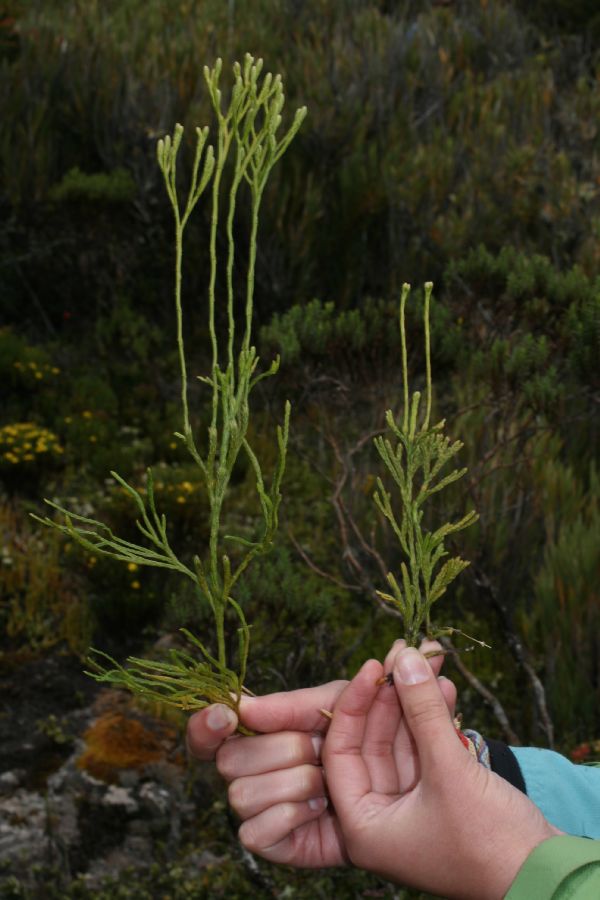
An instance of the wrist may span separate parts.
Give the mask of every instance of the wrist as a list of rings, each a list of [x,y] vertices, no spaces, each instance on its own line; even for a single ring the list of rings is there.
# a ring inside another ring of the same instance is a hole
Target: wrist
[[[544,821],[542,826],[525,838],[517,832],[513,843],[508,847],[503,855],[502,859],[498,858],[495,873],[489,882],[491,890],[488,896],[489,900],[501,900],[506,896],[524,864],[534,850],[545,841],[565,834],[546,821]]]

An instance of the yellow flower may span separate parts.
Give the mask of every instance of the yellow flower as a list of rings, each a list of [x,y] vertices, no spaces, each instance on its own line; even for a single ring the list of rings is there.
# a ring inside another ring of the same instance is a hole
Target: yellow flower
[[[139,568],[137,564],[136,564],[132,562],[128,563],[127,567],[130,572],[134,572],[135,571]]]
[[[52,367],[51,370],[52,374],[56,374],[55,375],[60,373],[60,369],[57,367]]]
[[[88,410],[84,410],[82,413],[82,417],[86,419],[89,419],[93,417],[93,413],[92,412]]]
[[[190,482],[186,481],[185,481],[181,483],[181,489],[182,489],[189,493],[194,491],[194,487]]]
[[[32,461],[35,458],[33,454],[32,454],[29,453],[24,455],[24,460],[28,461]]]
[[[170,442],[169,446],[171,449],[175,449],[177,446],[178,445],[174,442]]]
[[[180,495],[176,497],[176,502],[180,504],[184,504],[186,503],[186,499],[184,496]]]
[[[36,371],[35,374],[35,378],[38,379],[42,379],[43,377],[43,376],[42,372],[38,371]]]
[[[141,587],[140,582],[136,580],[136,581],[131,582],[131,585],[130,585],[132,589],[137,590]]]

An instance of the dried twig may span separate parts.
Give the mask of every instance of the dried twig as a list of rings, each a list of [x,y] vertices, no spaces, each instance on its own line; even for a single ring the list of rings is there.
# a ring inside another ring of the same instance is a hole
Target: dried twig
[[[513,629],[509,610],[490,580],[480,567],[474,564],[472,571],[477,587],[485,593],[498,614],[503,630],[506,642],[515,660],[519,666],[526,674],[531,686],[540,726],[545,734],[550,748],[554,747],[554,730],[553,723],[548,710],[545,690],[530,661],[528,652]]]
[[[466,667],[456,649],[449,638],[440,638],[440,641],[444,647],[449,650],[454,664],[463,677],[472,688],[481,696],[485,703],[489,706],[502,729],[504,735],[508,743],[514,746],[520,746],[521,742],[519,738],[513,730],[511,726],[504,708],[497,697]]]

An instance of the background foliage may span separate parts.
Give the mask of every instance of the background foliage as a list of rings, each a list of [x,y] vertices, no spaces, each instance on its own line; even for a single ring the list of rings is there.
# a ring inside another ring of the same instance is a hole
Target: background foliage
[[[252,440],[267,464],[273,451],[266,438],[285,396],[294,404],[280,546],[242,586],[248,617],[255,625],[248,683],[257,691],[300,686],[351,674],[367,654],[382,655],[398,626],[372,599],[384,582],[373,546],[392,568],[396,552],[371,501],[375,474],[382,474],[369,439],[381,431],[386,407],[398,408],[401,388],[396,308],[402,282],[433,280],[432,346],[436,412],[465,443],[461,458],[470,472],[434,515],[453,517],[475,506],[481,520],[460,537],[460,552],[473,562],[446,604],[448,620],[494,645],[461,660],[501,705],[516,738],[565,751],[600,736],[599,600],[600,479],[598,469],[600,378],[600,64],[596,2],[461,0],[451,2],[364,0],[227,0],[16,1],[0,5],[0,370],[4,397],[0,417],[1,646],[4,662],[57,645],[82,653],[90,640],[116,655],[140,651],[182,623],[202,629],[204,613],[167,576],[112,567],[32,532],[23,516],[46,495],[133,533],[135,516],[107,472],[113,468],[142,487],[146,465],[154,465],[177,540],[191,557],[206,540],[206,504],[174,439],[178,395],[172,305],[172,233],[155,160],[155,141],[178,121],[190,127],[210,121],[201,68],[221,54],[226,65],[249,50],[284,77],[290,109],[306,103],[309,116],[265,195],[257,265],[258,344],[263,358],[282,353],[282,376],[256,392]],[[204,374],[209,364],[205,313],[208,212],[190,223],[184,300],[193,374]],[[447,665],[458,681],[465,721],[495,737],[507,734],[475,682]],[[258,525],[250,473],[242,465],[233,475],[231,527],[252,537]],[[416,385],[424,379],[419,291],[408,310],[411,371]],[[198,429],[206,425],[207,396],[192,378],[191,404]],[[316,883],[303,876],[288,896],[314,896]],[[546,691],[546,717],[531,672]],[[348,883],[348,897],[368,888]]]

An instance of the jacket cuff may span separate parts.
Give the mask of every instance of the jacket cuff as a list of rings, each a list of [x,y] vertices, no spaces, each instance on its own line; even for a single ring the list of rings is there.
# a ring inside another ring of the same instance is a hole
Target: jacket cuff
[[[597,898],[600,894],[600,849],[597,841],[568,836],[556,836],[544,841],[535,848],[524,863],[506,895],[505,900],[530,900],[530,898],[583,898]]]

